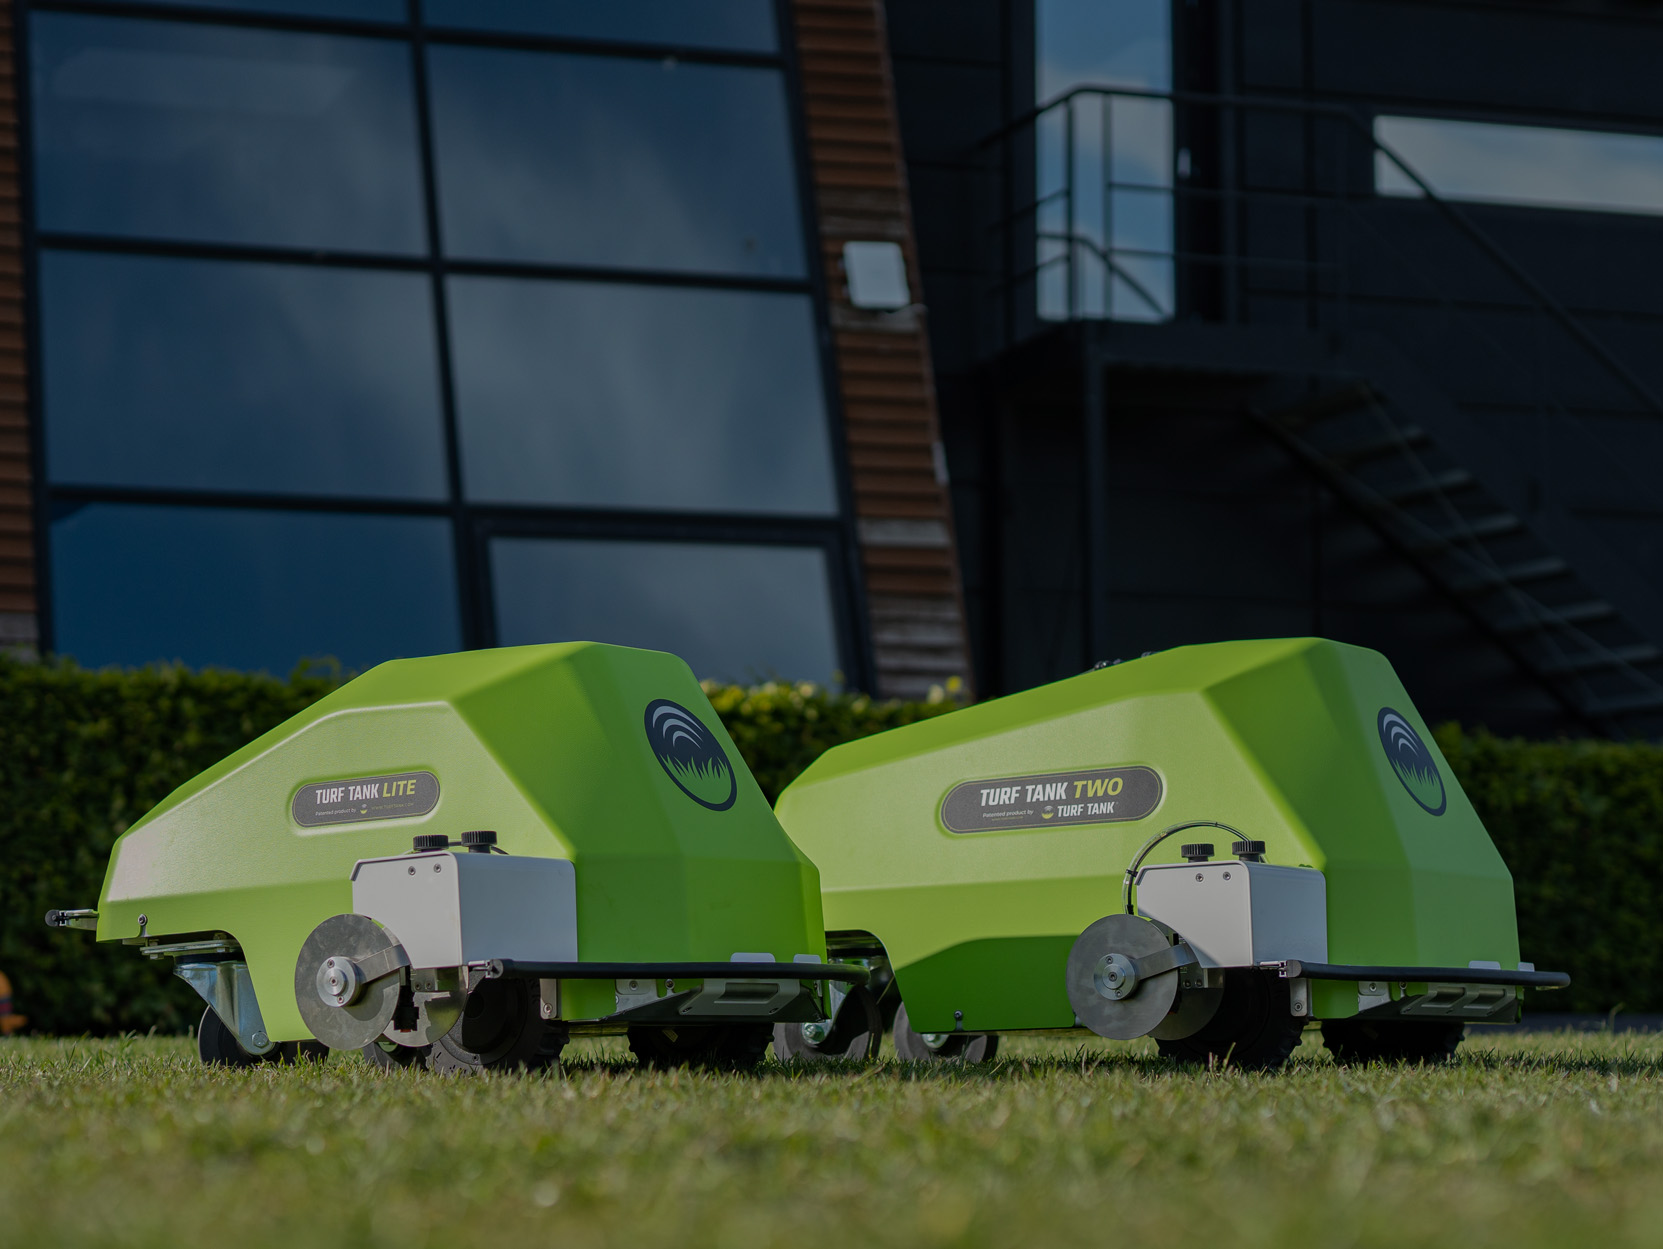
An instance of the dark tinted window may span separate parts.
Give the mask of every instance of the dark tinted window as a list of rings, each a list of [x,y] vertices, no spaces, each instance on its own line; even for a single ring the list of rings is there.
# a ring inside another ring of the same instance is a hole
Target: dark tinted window
[[[431,51],[434,119],[446,249],[453,255],[474,258],[795,277],[804,274],[804,254],[782,75],[774,70],[458,47],[434,47]]]
[[[444,496],[446,481],[429,283],[421,275],[293,266],[49,252],[42,253],[41,294],[48,472],[55,481],[85,484],[427,498]]]
[[[664,509],[829,514],[836,507],[810,300],[805,296],[619,284],[456,278],[450,286],[451,334],[465,480],[471,498],[492,501]]]
[[[334,656],[349,668],[362,668],[389,658],[456,650],[461,644],[449,525],[439,519],[91,504],[60,518],[52,526],[52,573],[58,650],[88,665],[139,664],[160,660],[286,673],[303,657]]]
[[[152,4],[191,9],[207,8],[310,17],[383,21],[403,23],[409,18],[406,0],[148,0]]]
[[[761,52],[775,51],[776,39],[772,0],[424,0],[423,10],[429,24],[472,29]]]
[[[670,651],[686,659],[698,677],[745,682],[770,678],[830,682],[838,666],[825,557],[819,548],[575,540],[499,539],[493,543],[492,565],[500,644],[509,645],[572,640],[592,640]]]
[[[43,14],[32,19],[32,61],[38,225],[46,230],[383,252],[418,252],[424,244],[409,50],[403,43],[195,25]]]

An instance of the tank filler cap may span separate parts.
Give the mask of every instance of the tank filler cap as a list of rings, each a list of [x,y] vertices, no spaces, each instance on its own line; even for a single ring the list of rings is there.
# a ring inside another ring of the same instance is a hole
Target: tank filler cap
[[[1187,843],[1182,845],[1181,852],[1185,860],[1192,863],[1205,862],[1215,853],[1215,846],[1210,843]]]
[[[412,852],[421,853],[449,849],[451,844],[449,837],[445,834],[418,834],[413,837]]]
[[[1266,846],[1263,840],[1243,840],[1232,842],[1232,853],[1244,862],[1263,862]]]
[[[497,844],[497,833],[492,830],[472,830],[463,832],[460,836],[461,844],[471,853],[491,853]]]

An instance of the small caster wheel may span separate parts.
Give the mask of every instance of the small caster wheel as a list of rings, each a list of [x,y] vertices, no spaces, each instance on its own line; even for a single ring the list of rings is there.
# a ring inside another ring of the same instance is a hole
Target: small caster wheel
[[[954,1032],[948,1033],[920,1033],[912,1028],[904,1001],[895,1015],[892,1037],[897,1057],[904,1061],[921,1062],[955,1062],[977,1064],[995,1059],[998,1048],[998,1036],[993,1034]]]
[[[248,1067],[281,1062],[283,1058],[281,1044],[262,1054],[252,1053],[243,1048],[234,1032],[226,1025],[211,1007],[205,1010],[197,1032],[197,1046],[200,1060],[206,1064],[215,1066]]]
[[[824,1024],[782,1023],[774,1025],[773,1040],[775,1053],[780,1062],[811,1062],[838,1059],[862,1061],[876,1057],[880,1047],[883,1029],[882,1014],[875,998],[863,985],[849,990],[839,1009],[834,1025],[827,1029]]]

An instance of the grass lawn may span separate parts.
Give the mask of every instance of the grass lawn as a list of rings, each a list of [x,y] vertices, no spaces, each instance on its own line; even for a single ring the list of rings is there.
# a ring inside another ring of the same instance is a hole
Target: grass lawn
[[[1154,1057],[1152,1045],[1007,1040],[1002,1060],[985,1068],[919,1068],[889,1062],[738,1077],[638,1072],[617,1043],[574,1043],[561,1075],[460,1079],[373,1070],[355,1057],[319,1066],[234,1072],[201,1068],[189,1040],[0,1041],[0,1245],[262,1247],[692,1246],[791,1247],[1110,1244],[1166,1249],[1219,1245],[1659,1245],[1663,1235],[1663,1037],[1486,1034],[1470,1040],[1449,1069],[1337,1068],[1312,1035],[1282,1076],[1182,1073]]]

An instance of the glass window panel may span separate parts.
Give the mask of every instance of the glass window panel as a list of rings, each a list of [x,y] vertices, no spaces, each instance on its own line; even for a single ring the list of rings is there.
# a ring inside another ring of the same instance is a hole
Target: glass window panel
[[[366,20],[405,23],[408,16],[406,0],[149,0],[150,4],[191,9],[215,9],[346,20]]]
[[[403,42],[39,13],[31,24],[37,223],[43,230],[414,254],[425,247],[409,49]]]
[[[437,45],[430,50],[435,137],[446,250],[460,257],[789,277],[804,275],[804,250],[782,74],[774,70]]]
[[[451,340],[465,483],[471,497],[489,501],[680,510],[829,514],[837,509],[811,302],[807,296],[621,284],[454,277],[450,284]]]
[[[1405,160],[1440,196],[1468,201],[1645,214],[1663,214],[1663,137],[1654,136],[1379,115],[1375,120],[1375,136]],[[1385,154],[1376,153],[1376,189],[1382,195],[1419,197],[1423,192]]]
[[[669,651],[683,657],[699,677],[741,682],[769,679],[832,681],[839,667],[825,555],[817,548],[589,540],[499,539],[492,543],[492,563],[499,643],[509,645],[572,640],[592,640]]]
[[[1036,0],[1037,94],[1041,103],[1077,85],[1108,85],[1168,92],[1172,86],[1171,0]]]
[[[532,0],[423,0],[424,16],[430,25],[471,29],[758,52],[773,52],[777,46],[772,0]]]
[[[1046,113],[1037,124],[1036,169],[1039,238],[1036,249],[1038,313],[1044,319],[1102,318],[1159,321],[1172,315],[1173,261],[1132,253],[1171,250],[1173,215],[1172,196],[1149,191],[1173,186],[1174,162],[1172,107],[1169,100],[1093,93]],[[1080,85],[1168,92],[1172,76],[1170,0],[1038,0],[1036,11],[1036,93],[1042,103]],[[1072,203],[1062,193],[1072,177]],[[1067,146],[1071,117],[1073,146]]]
[[[47,466],[53,481],[82,484],[438,499],[447,492],[430,286],[424,275],[310,267],[46,251],[41,256],[42,339]]]
[[[51,559],[56,647],[86,665],[135,665],[161,660],[286,674],[304,658],[333,656],[353,670],[396,657],[454,651],[461,646],[451,530],[442,519],[91,503],[60,516],[51,527]]]

